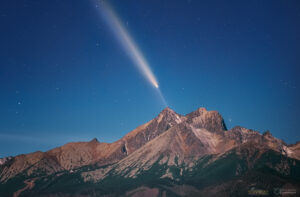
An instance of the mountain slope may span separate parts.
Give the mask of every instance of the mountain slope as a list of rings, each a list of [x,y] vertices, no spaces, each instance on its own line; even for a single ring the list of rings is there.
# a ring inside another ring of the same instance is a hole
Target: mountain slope
[[[92,165],[95,164],[99,166],[115,163],[133,152],[154,138],[167,130],[177,123],[181,122],[184,117],[176,113],[169,108],[166,108],[154,119],[130,132],[121,139],[113,143],[100,143],[96,138],[89,142],[81,142],[69,143],[60,147],[51,150],[44,153],[40,152],[17,156],[11,159],[11,161],[0,167],[0,181],[5,181],[27,170],[27,175],[33,174],[43,168],[44,168],[45,174],[57,173],[56,172],[67,170],[68,171],[88,165]],[[42,163],[45,163],[44,167]]]
[[[89,142],[82,142],[70,143],[46,152],[39,152],[14,157],[7,160],[0,167],[0,196],[63,196],[148,196],[247,196],[250,189],[257,188],[268,192],[272,197],[274,188],[286,188],[299,189],[300,181],[300,163],[299,159],[300,151],[299,144],[289,145],[273,136],[269,131],[264,134],[238,126],[228,130],[221,115],[215,111],[208,111],[202,107],[184,116],[179,114],[167,107],[154,119],[132,131],[119,140],[113,143],[102,143],[95,139]]]
[[[290,158],[268,148],[261,149],[260,144],[249,142],[232,149],[221,155],[206,155],[194,160],[194,166],[186,166],[184,163],[175,165],[162,162],[164,157],[160,158],[147,169],[142,170],[133,177],[128,177],[126,170],[120,173],[118,164],[104,168],[102,170],[109,168],[110,171],[105,178],[97,180],[88,180],[82,179],[83,174],[91,172],[83,170],[70,174],[70,173],[59,176],[55,176],[40,180],[36,182],[36,187],[23,193],[24,196],[28,195],[33,196],[64,196],[68,194],[72,196],[76,195],[81,196],[133,196],[131,195],[142,196],[148,194],[154,196],[185,196],[248,196],[248,192],[253,188],[262,189],[268,192],[269,196],[274,196],[274,188],[280,188],[299,189],[300,178],[300,161]]]

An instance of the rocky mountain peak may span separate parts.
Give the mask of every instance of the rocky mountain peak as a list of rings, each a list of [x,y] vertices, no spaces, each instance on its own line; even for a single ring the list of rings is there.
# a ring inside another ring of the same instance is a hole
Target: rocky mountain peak
[[[5,158],[0,158],[0,165],[4,165],[5,163],[11,159],[13,158],[11,157],[3,157]]]
[[[165,121],[165,123],[170,124],[172,127],[175,124],[177,124],[183,121],[184,117],[184,116],[181,115],[176,113],[175,111],[168,107],[167,107],[162,111],[160,112],[158,116],[153,120],[156,120],[159,124],[161,121]]]
[[[221,115],[216,111],[209,111],[202,107],[195,111],[190,113],[185,116],[187,118],[187,122],[189,123],[196,128],[204,128],[212,132],[221,132],[227,130],[225,123]]]
[[[249,129],[239,126],[236,126],[231,129],[225,132],[225,136],[230,139],[232,139],[238,144],[247,143],[245,142],[252,141],[256,141],[260,140],[261,136],[261,135],[259,132]]]
[[[207,109],[205,107],[201,107],[196,110],[200,112],[200,113],[207,112]]]
[[[91,143],[99,143],[98,139],[97,138],[93,138],[90,142]]]
[[[160,113],[175,113],[175,111],[169,107],[165,107]]]
[[[268,130],[264,132],[263,135],[265,137],[272,137],[272,135],[270,131]]]
[[[154,119],[143,125],[138,127],[123,137],[124,146],[127,154],[130,154],[156,137],[163,133],[169,129],[185,120],[185,117],[181,115],[176,113],[175,111],[168,107],[167,107],[159,113]]]
[[[153,119],[130,132],[118,141],[111,143],[100,142],[95,138],[88,142],[72,142],[46,152],[37,152],[6,159],[0,159],[0,184],[15,184],[14,180],[19,180],[21,174],[26,177],[17,184],[29,183],[31,177],[36,177],[30,181],[39,180],[47,185],[54,183],[64,184],[69,180],[64,178],[69,176],[73,188],[78,189],[74,184],[74,174],[78,177],[83,177],[75,180],[83,183],[93,181],[102,184],[101,179],[111,180],[115,175],[117,181],[124,178],[127,187],[130,180],[139,177],[139,181],[148,173],[152,177],[166,180],[165,178],[176,180],[183,176],[188,177],[191,172],[197,175],[205,174],[211,169],[216,173],[214,169],[219,167],[230,166],[219,172],[218,177],[222,176],[236,166],[236,170],[232,172],[234,177],[255,166],[253,162],[262,162],[269,158],[270,154],[280,156],[280,158],[289,157],[291,159],[278,160],[280,163],[273,168],[285,173],[289,166],[299,165],[296,160],[289,164],[292,158],[300,160],[300,143],[292,145],[286,145],[283,141],[276,138],[269,132],[265,132],[263,135],[256,131],[238,126],[227,131],[222,116],[216,111],[209,111],[204,108],[200,108],[184,116],[179,114],[168,107],[163,110]],[[27,192],[33,192],[33,190],[24,191],[24,196],[29,196]],[[202,180],[207,180],[208,176],[204,176]],[[43,179],[49,175],[51,178]],[[237,165],[234,163],[243,161]],[[35,191],[39,192],[37,186]],[[195,179],[195,183],[200,181]]]

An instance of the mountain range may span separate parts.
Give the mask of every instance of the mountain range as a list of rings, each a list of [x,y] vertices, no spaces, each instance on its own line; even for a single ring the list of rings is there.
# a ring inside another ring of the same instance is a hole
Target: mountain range
[[[228,130],[221,115],[216,111],[208,111],[204,108],[200,108],[186,115],[181,115],[166,107],[158,116],[130,132],[120,139],[112,143],[99,142],[96,138],[88,142],[72,142],[45,152],[37,152],[10,157],[0,159],[0,197],[13,196],[13,197],[26,196],[62,197],[69,196],[87,197],[92,196],[129,196],[133,197],[144,196],[263,196],[300,196],[300,142],[293,144],[288,144],[272,135],[269,131],[263,133],[238,126]]]

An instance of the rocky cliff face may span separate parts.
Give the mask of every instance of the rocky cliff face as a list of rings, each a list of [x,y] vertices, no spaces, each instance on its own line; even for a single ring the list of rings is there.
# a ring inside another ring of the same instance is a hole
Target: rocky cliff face
[[[199,109],[186,115],[187,120],[187,124],[188,123],[192,125],[196,128],[204,128],[209,131],[214,132],[219,132],[219,133],[224,131],[227,130],[223,119],[221,115],[216,111],[208,111],[204,108],[199,108]]]
[[[44,168],[45,174],[50,174],[65,170],[70,171],[84,166],[96,164],[96,165],[101,166],[112,164],[119,161],[133,152],[157,136],[171,128],[173,126],[181,122],[184,117],[176,113],[169,108],[166,108],[154,119],[130,132],[121,139],[113,143],[100,143],[96,138],[89,142],[81,142],[69,143],[60,147],[51,150],[44,153],[40,152],[33,153],[26,155],[22,155],[14,157],[11,162],[6,164],[0,172],[1,181],[5,181],[26,170],[30,170],[26,173],[30,175]],[[42,165],[43,162],[45,166]]]
[[[0,158],[0,165],[3,165],[13,157],[6,157],[4,158]]]
[[[169,108],[165,108],[157,117],[145,124],[124,136],[121,140],[124,144],[124,151],[125,149],[127,154],[130,154],[144,145],[148,142],[174,126],[182,122],[186,118],[183,116],[178,114],[171,109]]]
[[[16,194],[26,196],[62,196],[88,194],[85,196],[123,195],[132,196],[150,193],[155,196],[165,195],[180,196],[195,194],[216,196],[216,193],[209,192],[212,187],[225,196],[233,196],[239,194],[238,187],[247,195],[248,185],[255,184],[262,186],[271,191],[272,186],[280,187],[289,184],[296,188],[300,180],[300,143],[289,145],[276,138],[269,131],[263,134],[246,128],[234,127],[228,131],[221,115],[215,111],[211,111],[201,108],[184,116],[176,113],[171,108],[165,108],[157,117],[145,124],[138,127],[114,143],[103,143],[95,139],[89,142],[82,142],[70,143],[46,152],[37,152],[26,155],[21,155],[5,160],[0,166],[0,196],[11,196],[16,190],[23,191]],[[273,176],[274,182],[266,177]],[[22,189],[25,183],[29,189]],[[115,183],[120,184],[114,189]]]
[[[286,149],[286,153],[287,153],[289,157],[295,158],[299,160],[300,160],[300,142],[296,142],[298,143],[292,145],[288,145]]]

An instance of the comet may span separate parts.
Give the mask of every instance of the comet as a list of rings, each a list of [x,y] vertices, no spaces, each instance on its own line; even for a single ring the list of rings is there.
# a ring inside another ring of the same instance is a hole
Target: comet
[[[157,80],[152,71],[148,63],[140,50],[126,29],[121,22],[121,21],[110,5],[109,5],[104,1],[100,1],[100,4],[95,7],[99,8],[99,10],[103,18],[108,26],[120,43],[136,67],[148,82],[154,87],[158,89],[159,85]]]

